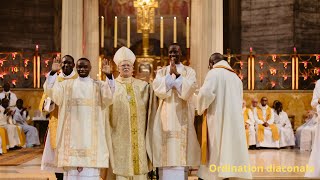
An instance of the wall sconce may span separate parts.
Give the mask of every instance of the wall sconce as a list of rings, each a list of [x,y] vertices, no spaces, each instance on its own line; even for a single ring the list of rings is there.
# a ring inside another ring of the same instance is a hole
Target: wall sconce
[[[305,81],[306,80],[308,79],[308,76],[309,75],[306,74],[302,75]]]
[[[271,75],[275,75],[277,71],[275,68],[270,68],[269,70]]]
[[[11,72],[13,73],[17,73],[19,71],[18,67],[11,67]]]
[[[287,75],[283,75],[284,82],[285,81],[289,78],[288,77]]]
[[[314,71],[314,75],[315,73],[318,77],[319,75],[319,71],[320,69],[319,68],[315,68],[313,71]]]
[[[288,63],[289,62],[284,62],[284,68],[287,69]]]
[[[29,78],[29,72],[25,72],[24,74],[24,78],[27,79]]]
[[[45,67],[48,67],[49,63],[49,61],[51,60],[47,59],[43,62],[45,63]]]
[[[243,80],[243,78],[244,78],[242,73],[240,71],[239,75],[238,75],[241,80]]]
[[[17,80],[14,79],[11,81],[14,86],[16,86]]]
[[[318,63],[320,59],[320,55],[316,56],[316,60]]]
[[[305,70],[306,69],[307,69],[308,62],[304,61],[306,62],[303,62]]]
[[[278,56],[274,55],[272,57],[272,61],[275,62],[277,57]]]
[[[238,62],[240,63],[240,69],[244,68],[243,67],[243,62],[242,61]]]
[[[16,56],[17,53],[12,53],[11,56],[12,54],[12,59],[15,60]]]
[[[260,81],[261,82],[262,82],[264,78],[264,75],[262,74],[259,75]]]
[[[271,83],[272,88],[273,88],[277,85],[276,84],[273,80]]]
[[[5,60],[2,60],[1,58],[0,63],[1,68],[2,67],[4,63]]]
[[[24,62],[24,67],[27,67],[28,65],[29,59],[25,59]]]
[[[262,61],[259,61],[260,67],[260,69],[262,69],[264,64]]]
[[[0,75],[0,79],[3,79],[6,74],[7,73],[1,73]]]

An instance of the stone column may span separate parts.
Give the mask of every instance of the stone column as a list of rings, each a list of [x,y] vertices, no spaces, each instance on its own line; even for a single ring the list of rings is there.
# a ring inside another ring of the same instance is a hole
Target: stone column
[[[191,0],[191,38],[190,47],[191,65],[195,70],[197,74],[197,78],[199,86],[201,86],[208,71],[208,60],[211,54],[215,52],[223,53],[223,0]]]
[[[99,46],[99,7],[98,0],[62,0],[62,31],[61,48],[62,56],[69,54],[74,57],[75,61],[82,57],[86,57],[91,61],[92,69],[90,74],[91,78],[96,79],[98,72]]]

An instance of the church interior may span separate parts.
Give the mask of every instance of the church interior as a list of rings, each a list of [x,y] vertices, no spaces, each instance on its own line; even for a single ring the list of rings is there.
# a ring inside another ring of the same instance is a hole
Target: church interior
[[[27,123],[37,129],[41,143],[29,146],[25,142],[27,138],[23,131],[19,131],[20,147],[9,148],[9,134],[0,123],[0,136],[2,140],[2,152],[0,156],[0,179],[56,179],[55,173],[40,170],[42,155],[48,127],[49,115],[42,112],[43,85],[50,70],[54,59],[69,54],[76,60],[82,57],[88,58],[93,66],[90,75],[94,80],[103,80],[107,78],[101,71],[104,59],[112,60],[116,51],[123,46],[130,48],[136,56],[134,67],[134,77],[150,83],[155,77],[157,70],[169,64],[168,49],[172,43],[177,43],[181,46],[183,64],[195,69],[198,87],[202,85],[208,72],[208,62],[210,55],[216,52],[221,53],[243,83],[243,97],[247,108],[253,108],[266,99],[268,107],[275,108],[275,101],[281,102],[291,128],[286,136],[292,143],[287,145],[268,148],[261,148],[256,145],[255,130],[253,129],[254,142],[248,144],[250,163],[258,169],[253,171],[253,179],[303,179],[312,147],[317,121],[317,115],[311,104],[312,97],[316,82],[320,77],[320,0],[144,0],[36,0],[30,1],[18,0],[2,1],[0,8],[0,86],[4,89],[5,84],[10,84],[10,92],[14,93],[18,99],[22,99],[29,112]],[[195,116],[194,123],[199,142],[201,144],[203,116]],[[197,179],[197,167],[189,167],[188,180]],[[118,76],[117,66],[112,61],[112,75]],[[277,171],[277,167],[289,167],[285,170]]]

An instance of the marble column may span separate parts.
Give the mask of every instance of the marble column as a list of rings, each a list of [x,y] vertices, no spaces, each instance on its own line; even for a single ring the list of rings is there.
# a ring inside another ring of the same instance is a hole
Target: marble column
[[[223,53],[223,0],[191,0],[191,38],[190,47],[191,65],[195,70],[197,74],[197,78],[199,86],[201,86],[208,71],[208,60],[211,54],[215,52]]]
[[[98,70],[99,48],[99,9],[98,0],[62,0],[62,20],[61,43],[61,50],[62,56],[68,54],[74,57],[75,61],[82,57],[86,57],[90,60],[92,65],[92,69],[90,75],[93,79],[97,79]]]

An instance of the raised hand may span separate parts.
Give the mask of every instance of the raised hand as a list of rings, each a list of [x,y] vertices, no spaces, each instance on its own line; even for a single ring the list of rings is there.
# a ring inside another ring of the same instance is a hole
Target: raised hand
[[[57,57],[53,59],[52,67],[51,72],[56,72],[60,70],[61,68],[61,61],[60,56],[57,56]]]
[[[103,58],[102,67],[102,72],[106,74],[107,75],[111,75],[112,73],[111,74],[111,69],[112,65],[111,60],[109,60],[105,58],[104,60]]]

